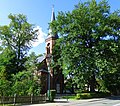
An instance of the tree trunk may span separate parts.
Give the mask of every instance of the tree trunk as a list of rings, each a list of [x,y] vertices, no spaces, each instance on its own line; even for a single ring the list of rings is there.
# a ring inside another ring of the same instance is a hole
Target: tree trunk
[[[96,81],[94,72],[92,72],[92,75],[89,81],[90,91],[91,92],[95,92]]]

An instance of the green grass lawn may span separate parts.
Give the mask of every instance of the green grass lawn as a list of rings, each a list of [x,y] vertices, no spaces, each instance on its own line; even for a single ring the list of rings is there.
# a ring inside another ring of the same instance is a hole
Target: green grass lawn
[[[73,95],[69,96],[64,96],[61,98],[66,99],[76,99],[76,95]]]
[[[70,96],[67,95],[62,97],[62,98],[67,99],[87,99],[96,98],[107,97],[111,95],[108,93],[97,92],[95,93],[79,93],[75,95],[68,95]]]

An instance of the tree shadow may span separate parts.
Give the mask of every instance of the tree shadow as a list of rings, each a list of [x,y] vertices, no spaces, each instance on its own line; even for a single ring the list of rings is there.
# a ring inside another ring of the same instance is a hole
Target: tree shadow
[[[106,99],[116,100],[120,100],[120,96],[109,96],[111,97],[106,97]]]
[[[54,103],[69,103],[69,101],[64,101],[61,100],[57,101],[52,102]]]

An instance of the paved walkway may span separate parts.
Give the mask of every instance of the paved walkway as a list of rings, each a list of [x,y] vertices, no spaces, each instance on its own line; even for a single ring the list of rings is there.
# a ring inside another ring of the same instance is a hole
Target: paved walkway
[[[55,102],[51,103],[47,103],[37,104],[23,105],[24,106],[120,106],[120,96],[112,96],[114,97],[102,98],[89,99],[79,100],[74,100],[60,99],[55,99]]]
[[[68,105],[69,101],[66,99],[55,99],[53,103],[48,103],[50,102],[46,103],[35,104],[25,105],[22,106],[65,106],[63,105],[67,103]]]
[[[76,106],[76,104],[86,102],[94,101],[98,101],[98,99],[93,99],[79,100],[74,100],[60,99],[55,99],[53,103],[46,103],[38,104],[24,105],[22,106]]]

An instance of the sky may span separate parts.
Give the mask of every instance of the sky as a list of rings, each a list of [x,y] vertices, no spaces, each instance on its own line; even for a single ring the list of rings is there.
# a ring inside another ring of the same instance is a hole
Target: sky
[[[35,52],[37,54],[41,54],[45,53],[45,40],[48,34],[48,29],[49,25],[48,24],[50,21],[52,9],[53,4],[54,6],[55,15],[57,16],[58,12],[61,11],[65,12],[70,11],[72,11],[74,9],[74,5],[78,4],[80,1],[84,2],[88,0],[0,0],[0,25],[8,25],[10,21],[8,18],[8,16],[10,13],[15,14],[21,14],[26,15],[29,23],[35,25],[36,29],[39,29],[38,35],[38,41],[33,44],[33,48],[29,51],[32,52],[32,51]],[[113,11],[119,9],[120,9],[120,0],[108,0],[108,2],[111,7],[111,11]],[[98,2],[102,0],[97,0]]]

